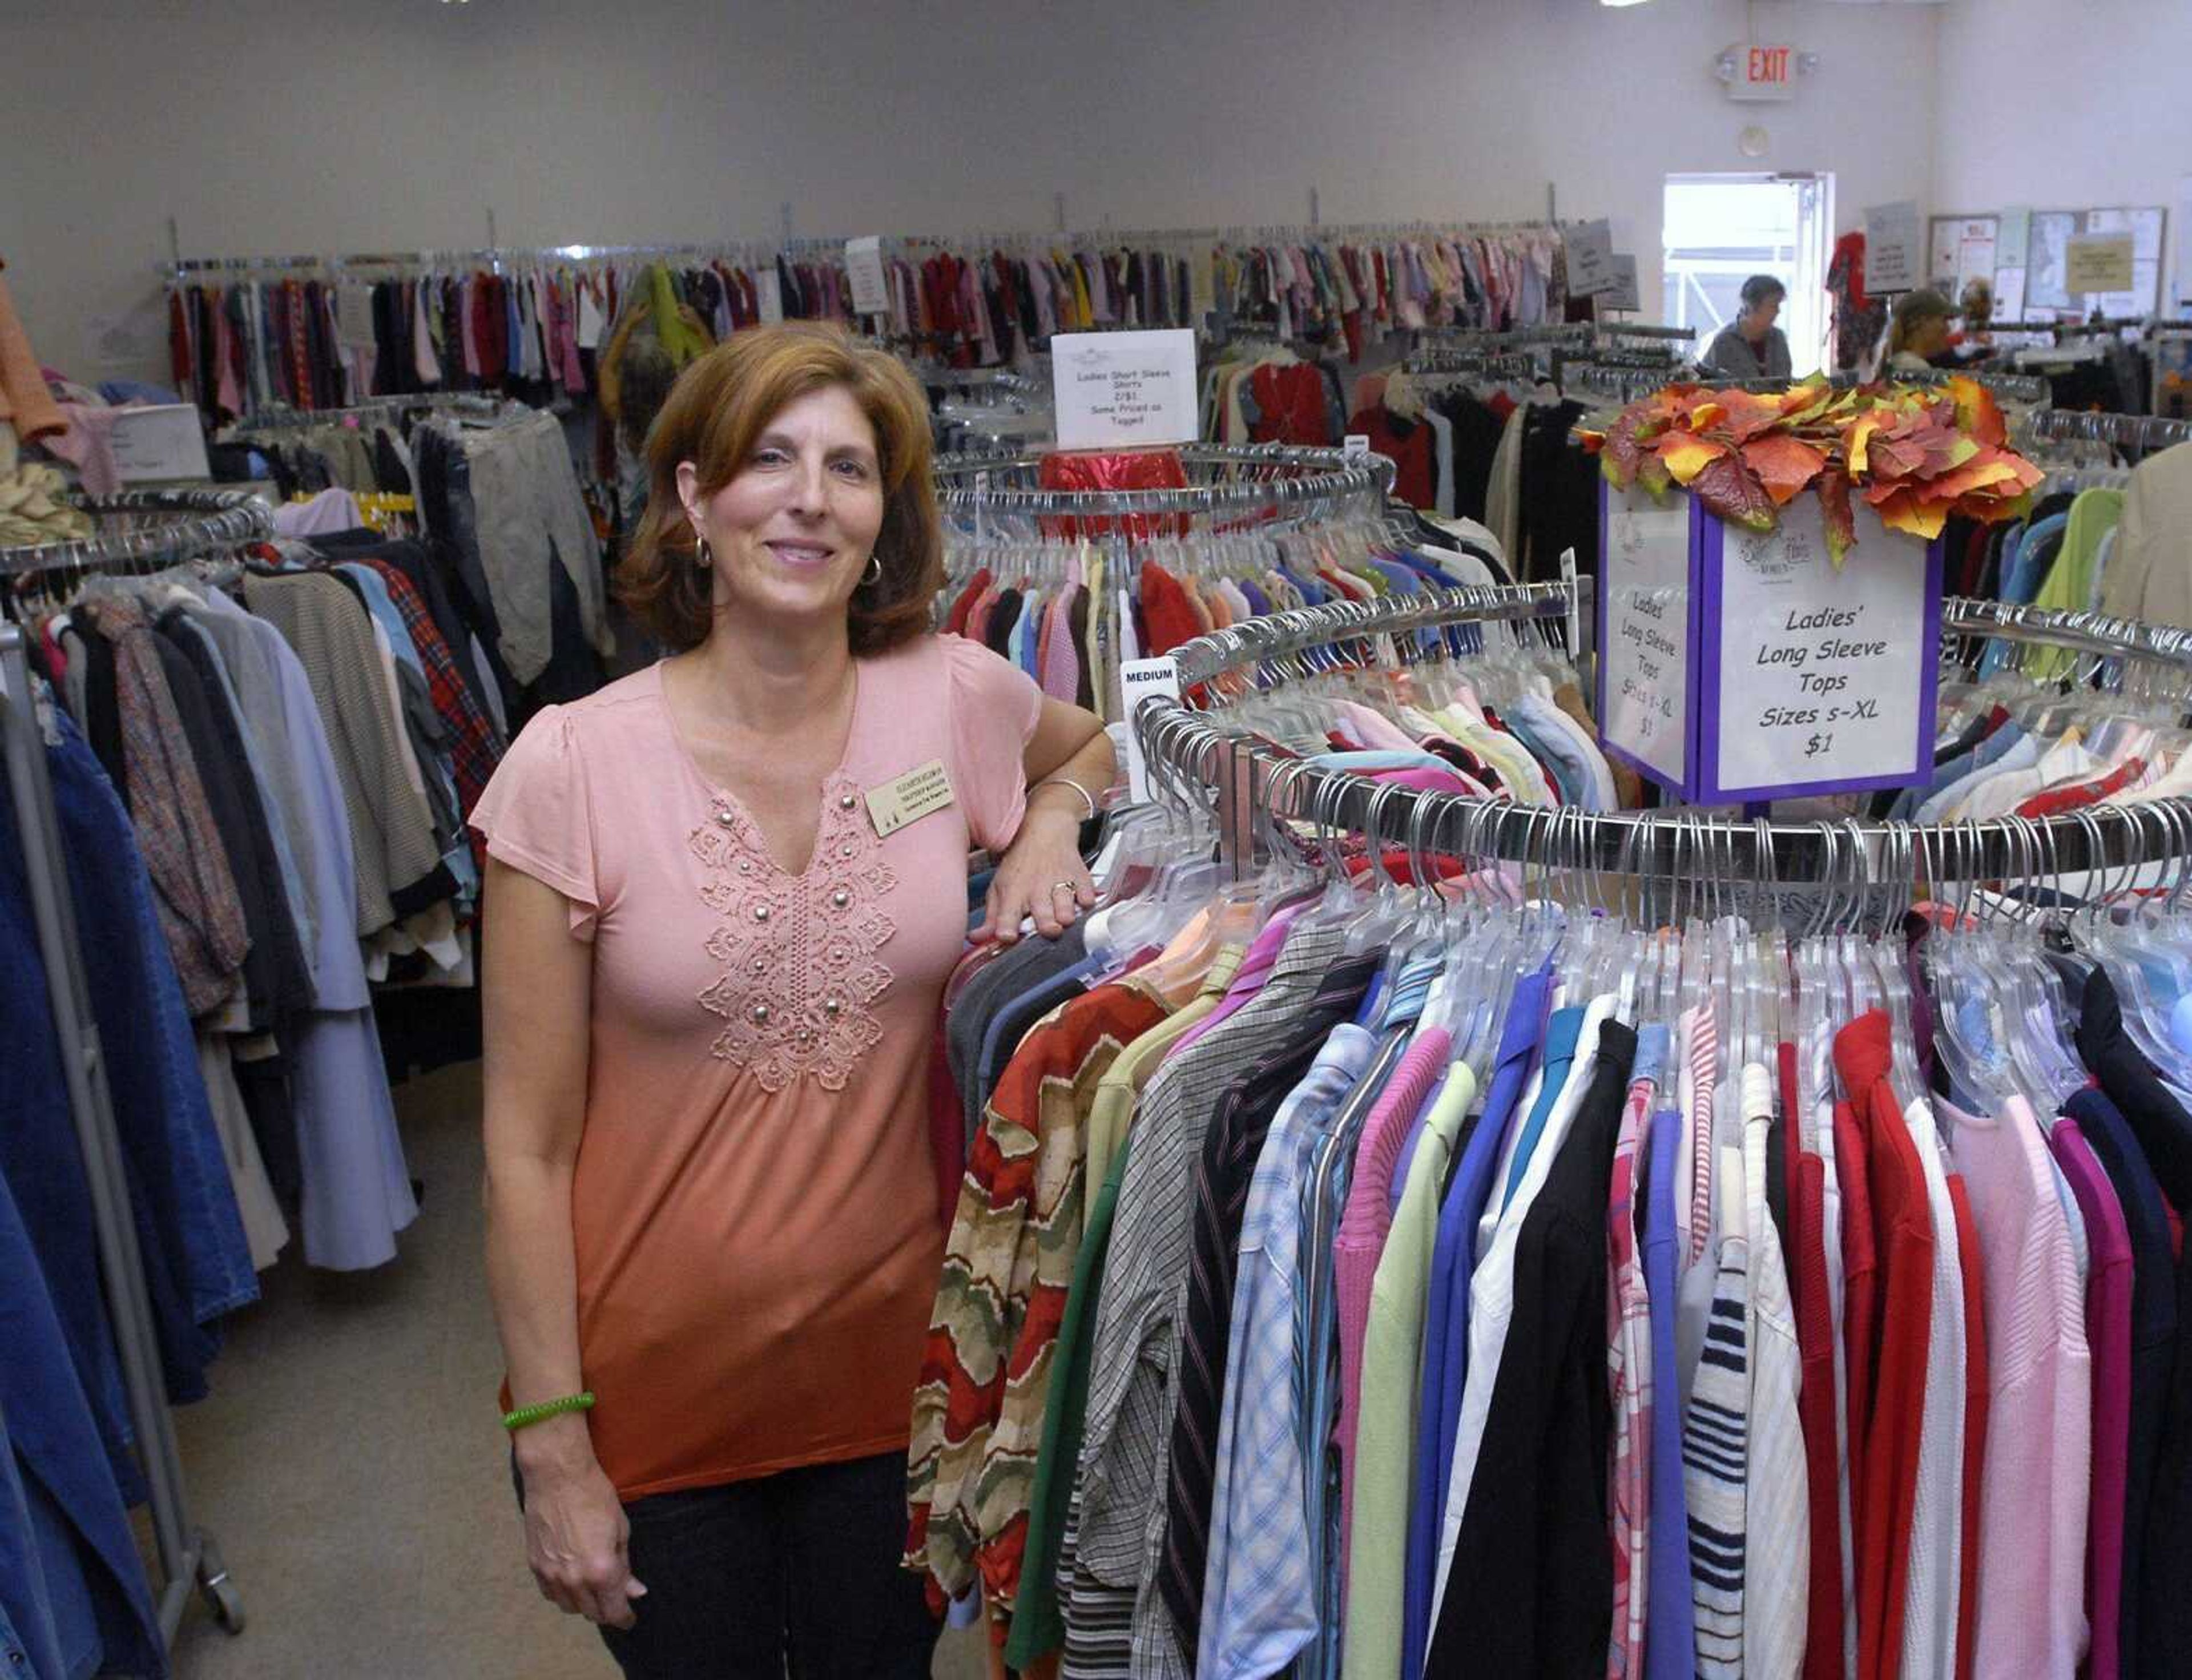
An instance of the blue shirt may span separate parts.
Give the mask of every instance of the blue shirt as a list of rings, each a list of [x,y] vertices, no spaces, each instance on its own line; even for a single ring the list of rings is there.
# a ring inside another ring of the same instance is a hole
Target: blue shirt
[[[1550,972],[1543,970],[1518,981],[1502,1031],[1479,1122],[1462,1156],[1441,1209],[1435,1245],[1426,1312],[1419,1439],[1413,1478],[1404,1591],[1404,1675],[1420,1674],[1428,1649],[1439,1558],[1440,1530],[1467,1369],[1468,1311],[1476,1228],[1490,1196],[1509,1123],[1525,1085],[1545,1029]]]
[[[2005,558],[2000,599],[2007,603],[2029,604],[2035,597],[2046,574],[2046,570],[2067,529],[2068,514],[2054,514],[2029,526],[2015,540],[2015,551]],[[1998,638],[1989,642],[1978,667],[1982,678],[1996,673],[2018,656],[2017,644]]]
[[[1533,1152],[1542,1135],[1572,1070],[1587,1009],[1578,1004],[1555,1012],[1545,1031],[1544,1075],[1538,1097],[1518,1136],[1501,1203],[1503,1211],[1526,1176]]]
[[[1891,820],[1913,821],[1921,804],[1979,769],[1990,766],[2010,750],[2025,734],[2021,726],[2011,719],[1973,747],[1934,768],[1927,784],[1904,788],[1898,794],[1889,812]]]
[[[1334,1028],[1304,1077],[1280,1106],[1259,1155],[1244,1211],[1221,1406],[1198,1654],[1199,1672],[1222,1680],[1276,1674],[1316,1636],[1319,1622],[1311,1550],[1295,1354],[1296,1284],[1301,1241],[1301,1187],[1316,1143],[1371,1059],[1377,1040],[1363,1028],[1344,1023]]]
[[[1646,1680],[1693,1680],[1696,1671],[1694,1614],[1682,1458],[1682,1414],[1675,1383],[1658,1384],[1652,1422]],[[1682,1129],[1680,1112],[1664,1106],[1653,1116],[1648,1142],[1647,1211],[1643,1249],[1654,1372],[1673,1373],[1677,1369],[1676,1328],[1680,1277],[1675,1203],[1676,1155]]]

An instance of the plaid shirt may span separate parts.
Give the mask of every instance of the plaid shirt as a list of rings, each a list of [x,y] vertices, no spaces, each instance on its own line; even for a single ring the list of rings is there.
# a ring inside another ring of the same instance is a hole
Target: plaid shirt
[[[450,761],[463,816],[468,817],[500,761],[501,753],[493,729],[477,700],[464,682],[448,648],[409,579],[391,563],[368,557],[363,562],[381,575],[416,648],[435,709],[448,730]]]

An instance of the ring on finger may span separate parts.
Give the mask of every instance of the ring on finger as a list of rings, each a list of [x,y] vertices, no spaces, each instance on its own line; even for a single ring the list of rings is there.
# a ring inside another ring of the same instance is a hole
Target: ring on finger
[[[1053,883],[1053,892],[1065,892],[1070,894],[1077,893],[1077,883],[1070,880],[1061,880]]]

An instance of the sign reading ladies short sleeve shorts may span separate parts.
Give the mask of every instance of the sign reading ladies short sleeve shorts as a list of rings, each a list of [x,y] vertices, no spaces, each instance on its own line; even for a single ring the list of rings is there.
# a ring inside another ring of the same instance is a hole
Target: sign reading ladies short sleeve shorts
[[[1616,283],[1610,222],[1601,218],[1567,229],[1563,235],[1569,292],[1573,295],[1590,296],[1612,289]]]
[[[1925,260],[1923,234],[1918,207],[1914,201],[1898,201],[1886,205],[1867,207],[1864,212],[1866,239],[1864,263],[1866,289],[1876,293],[1900,293],[1915,289],[1922,283]]]
[[[1194,441],[1199,428],[1194,333],[1186,329],[1053,335],[1052,341],[1057,443],[1064,450],[1167,445]]]

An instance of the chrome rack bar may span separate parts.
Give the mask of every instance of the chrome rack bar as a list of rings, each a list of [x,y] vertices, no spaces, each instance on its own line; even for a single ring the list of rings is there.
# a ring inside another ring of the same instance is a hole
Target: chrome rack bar
[[[168,515],[155,523],[100,533],[90,537],[54,543],[0,548],[0,575],[24,574],[70,569],[96,569],[123,564],[136,565],[186,558],[197,552],[265,539],[273,534],[272,512],[264,500],[249,491],[186,490],[131,491],[76,500],[93,513]]]

